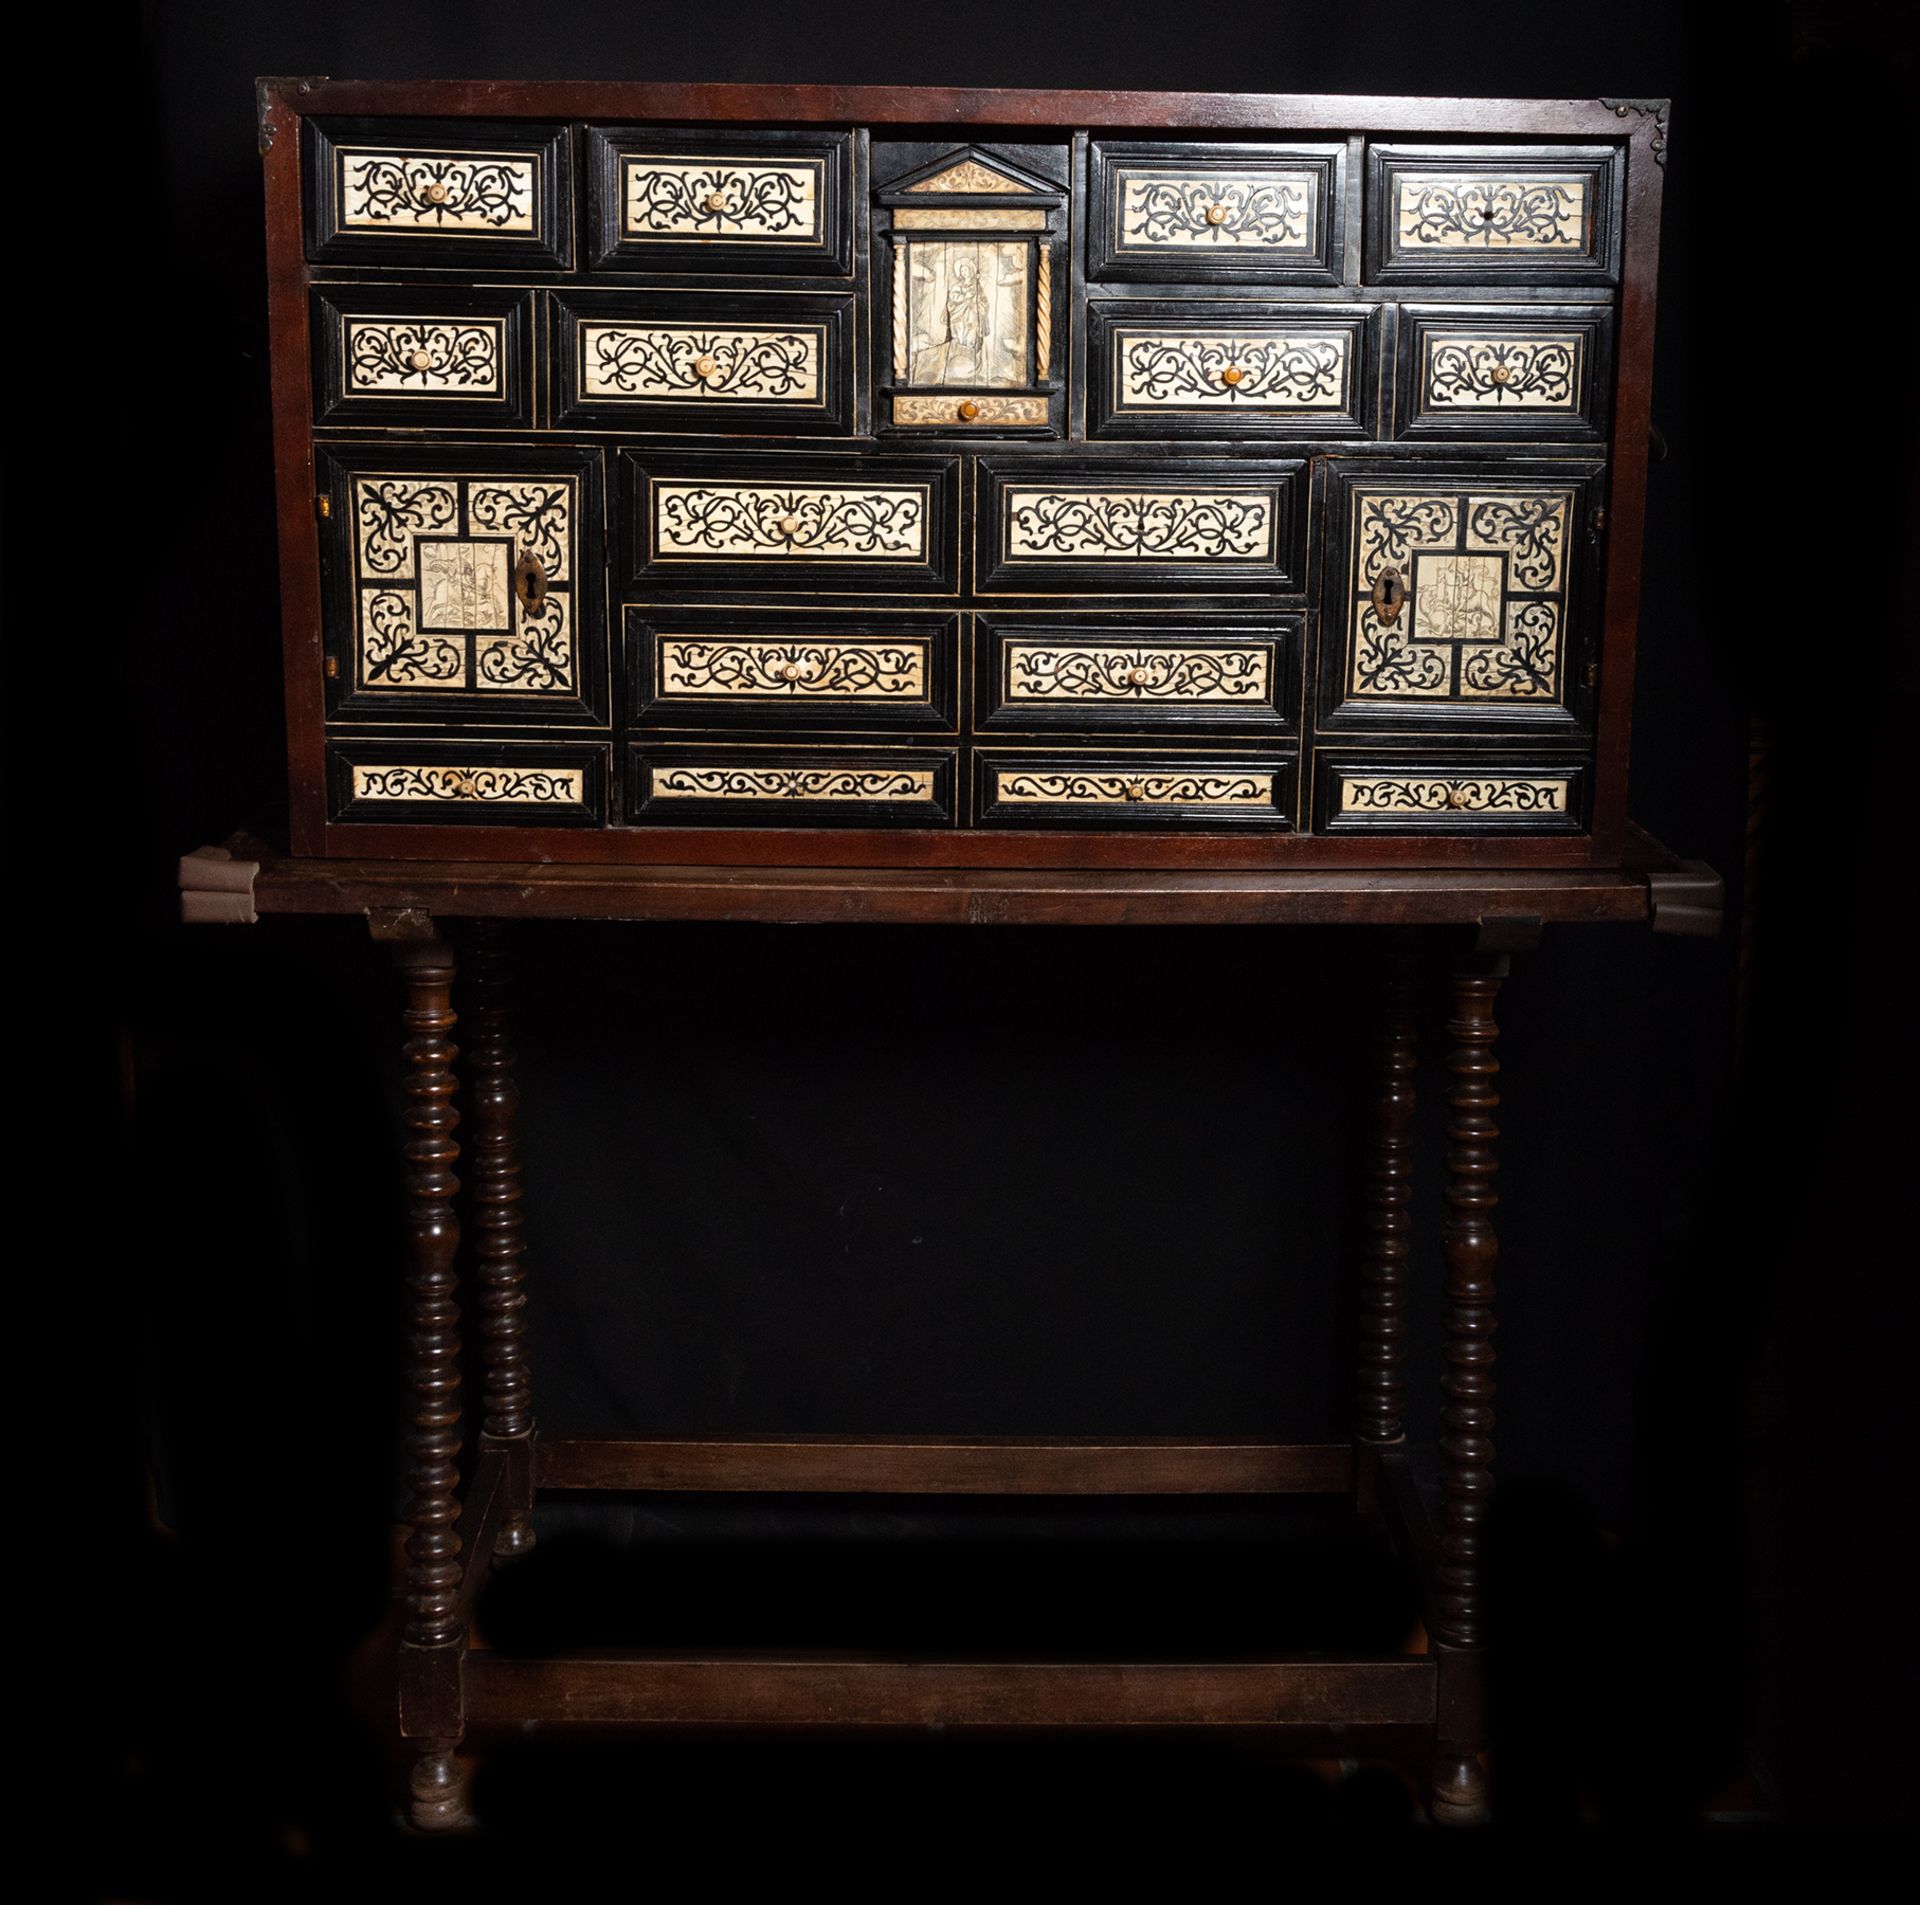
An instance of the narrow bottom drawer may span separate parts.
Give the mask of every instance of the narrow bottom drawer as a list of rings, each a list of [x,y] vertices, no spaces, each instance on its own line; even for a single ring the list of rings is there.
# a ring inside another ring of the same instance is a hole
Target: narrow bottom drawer
[[[1315,809],[1319,830],[1331,834],[1444,834],[1464,836],[1530,833],[1579,833],[1586,825],[1587,762],[1581,759],[1424,750],[1416,755],[1344,750],[1315,756]]]
[[[600,826],[606,820],[607,750],[603,745],[579,743],[338,738],[327,749],[330,812],[335,821],[481,825]]]
[[[949,749],[760,748],[690,744],[634,747],[629,757],[628,816],[635,825],[814,827],[943,827],[954,821],[954,752]]]
[[[1083,828],[1145,830],[1291,829],[1294,815],[1295,761],[1291,755],[1238,756],[1164,751],[1039,752],[981,749],[974,760],[974,814],[981,827]]]

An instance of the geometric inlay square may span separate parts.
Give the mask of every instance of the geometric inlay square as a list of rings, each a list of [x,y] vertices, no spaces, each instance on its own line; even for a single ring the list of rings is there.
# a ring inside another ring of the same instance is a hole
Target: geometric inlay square
[[[422,629],[432,631],[507,630],[510,620],[510,540],[504,539],[421,540],[416,547],[422,598]]]
[[[1498,642],[1502,631],[1502,601],[1506,564],[1504,555],[1419,551],[1414,554],[1408,638],[1417,642]]]

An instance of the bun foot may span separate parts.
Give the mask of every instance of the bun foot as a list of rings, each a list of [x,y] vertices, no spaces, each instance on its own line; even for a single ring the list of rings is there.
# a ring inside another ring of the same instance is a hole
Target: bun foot
[[[420,1832],[442,1833],[467,1829],[475,1823],[467,1809],[465,1783],[462,1771],[451,1750],[424,1753],[415,1763],[409,1781],[409,1816],[411,1824]]]
[[[1430,1816],[1437,1826],[1475,1825],[1485,1822],[1488,1807],[1486,1774],[1476,1757],[1470,1754],[1443,1751],[1436,1757],[1431,1778],[1429,1805]]]
[[[496,1559],[509,1559],[530,1552],[536,1544],[535,1532],[530,1522],[522,1518],[516,1518],[505,1523],[496,1535],[493,1552]]]

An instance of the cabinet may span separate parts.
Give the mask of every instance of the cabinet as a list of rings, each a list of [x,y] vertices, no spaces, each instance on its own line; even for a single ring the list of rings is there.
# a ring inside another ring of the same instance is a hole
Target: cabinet
[[[467,1729],[535,1724],[1199,1724],[1416,1729],[1430,1749],[1435,1813],[1470,1819],[1485,1807],[1480,1537],[1491,1477],[1496,1001],[1508,958],[1550,924],[1635,920],[1711,932],[1719,888],[1629,827],[1626,791],[1665,104],[605,85],[262,81],[293,852],[188,857],[188,918],[359,912],[398,953],[406,988],[413,1493],[399,1712],[422,1826],[460,1817],[453,1753]],[[525,1358],[517,1121],[504,922],[512,919],[1342,925],[1396,930],[1383,972],[1353,1434],[1329,1443],[760,1438],[577,1440],[536,1434]],[[1429,1651],[1391,1659],[1173,1663],[520,1659],[467,1648],[474,1604],[491,1566],[529,1546],[540,1491],[693,1489],[854,1493],[1342,1494],[1394,1534],[1426,1597]],[[1437,1490],[1423,1489],[1404,1447],[1415,967],[1449,934],[1445,1426]],[[455,943],[471,920],[472,1184],[481,1429],[470,1474],[459,1473]]]
[[[263,84],[294,847],[321,856],[704,864],[1222,867],[1618,864],[1622,852],[1665,111],[1661,102],[1432,101],[996,94],[953,98],[861,89],[290,83]]]

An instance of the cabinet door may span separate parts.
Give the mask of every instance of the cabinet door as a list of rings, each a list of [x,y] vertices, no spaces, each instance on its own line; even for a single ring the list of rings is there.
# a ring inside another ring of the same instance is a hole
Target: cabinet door
[[[1536,463],[1479,468],[1332,458],[1326,503],[1327,541],[1319,666],[1324,726],[1380,729],[1565,729],[1584,726],[1593,695],[1586,676],[1598,563],[1592,503],[1604,469],[1598,463]]]
[[[432,715],[452,724],[597,724],[606,721],[607,675],[604,634],[600,470],[598,453],[501,445],[421,448],[365,444],[319,451],[318,476],[326,511],[323,539],[329,715],[359,721]]]

